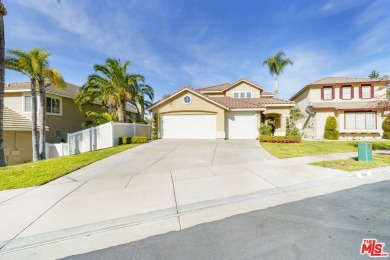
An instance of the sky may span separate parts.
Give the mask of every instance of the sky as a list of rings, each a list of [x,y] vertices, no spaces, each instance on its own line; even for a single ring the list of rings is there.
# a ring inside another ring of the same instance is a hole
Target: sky
[[[274,92],[274,81],[263,61],[282,49],[295,64],[286,68],[279,80],[279,97],[287,99],[307,84],[328,76],[367,77],[373,69],[381,75],[390,75],[390,0],[346,0],[338,1],[320,0],[316,1],[308,0],[239,1],[219,0],[63,0],[59,3],[55,0],[2,0],[9,14],[4,18],[5,25],[6,49],[18,48],[28,50],[38,47],[50,49],[49,65],[60,71],[67,82],[82,86],[93,71],[93,64],[104,64],[107,57],[133,63],[127,71],[145,76],[148,85],[155,89],[155,102],[163,96],[187,85],[194,88],[199,88],[228,82],[233,83],[242,77],[262,85],[266,91]],[[6,83],[29,81],[21,74],[6,70]]]

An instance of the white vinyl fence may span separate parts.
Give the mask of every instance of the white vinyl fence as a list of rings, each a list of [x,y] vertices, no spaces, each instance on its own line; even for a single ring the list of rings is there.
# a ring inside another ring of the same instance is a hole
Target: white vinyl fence
[[[46,158],[52,158],[69,155],[78,154],[104,148],[112,147],[119,144],[119,138],[123,136],[145,136],[151,139],[151,125],[130,123],[122,123],[110,122],[96,127],[92,127],[75,133],[68,134],[67,139],[67,143],[46,144]]]

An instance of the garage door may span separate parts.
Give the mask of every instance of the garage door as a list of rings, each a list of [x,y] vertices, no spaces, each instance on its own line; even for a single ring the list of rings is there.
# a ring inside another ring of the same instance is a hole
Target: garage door
[[[161,124],[162,122],[162,138],[169,139],[216,139],[216,115],[162,115]]]
[[[257,139],[257,117],[255,112],[228,112],[227,115],[228,139]]]

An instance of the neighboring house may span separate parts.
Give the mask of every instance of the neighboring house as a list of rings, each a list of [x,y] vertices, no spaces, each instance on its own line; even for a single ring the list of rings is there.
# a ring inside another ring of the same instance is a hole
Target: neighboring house
[[[286,130],[286,118],[289,117],[289,111],[290,107],[295,106],[295,102],[274,98],[272,93],[265,92],[263,87],[248,80],[244,79],[240,79],[232,84],[228,83],[207,87],[195,90],[187,86],[177,91],[165,98],[152,105],[149,109],[153,114],[157,112],[159,123],[159,138],[186,139],[256,139],[258,136],[258,131],[261,122],[264,122],[265,118],[273,118],[275,122],[275,135],[284,135]]]
[[[323,139],[325,123],[328,116],[332,116],[336,117],[340,134],[340,139],[348,139],[368,137],[377,138],[381,138],[383,133],[382,124],[385,114],[374,107],[375,101],[386,98],[386,85],[390,82],[377,79],[362,78],[328,77],[323,79],[316,81],[306,86],[289,99],[295,102],[300,109],[305,115],[298,125],[306,138]]]
[[[4,143],[6,159],[8,165],[31,161],[32,159],[32,135],[31,131],[32,127],[31,115],[32,105],[30,83],[25,81],[24,83],[11,83],[5,85],[4,112]],[[46,142],[51,143],[67,142],[67,133],[75,132],[82,129],[82,123],[87,119],[84,111],[80,111],[78,105],[73,101],[78,94],[79,87],[66,82],[66,88],[62,89],[58,89],[51,85],[47,87],[46,130]],[[102,110],[98,105],[86,110],[92,110],[98,112],[102,112]],[[38,123],[39,121],[39,96],[38,98]],[[131,112],[135,112],[134,107]]]

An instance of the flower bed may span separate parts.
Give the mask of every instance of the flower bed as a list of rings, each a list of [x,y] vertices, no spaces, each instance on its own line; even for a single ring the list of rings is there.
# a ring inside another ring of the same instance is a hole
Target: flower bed
[[[259,137],[260,142],[281,143],[301,143],[301,137],[295,136],[265,136],[263,135]]]

